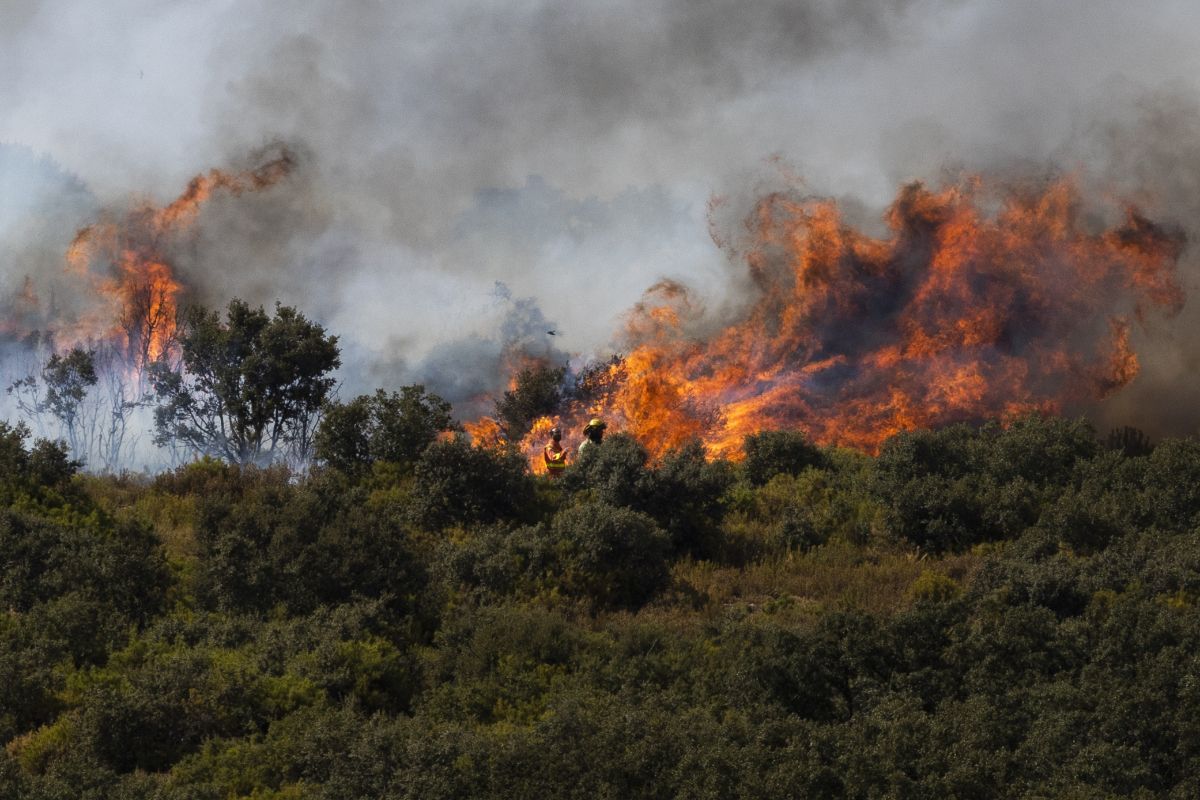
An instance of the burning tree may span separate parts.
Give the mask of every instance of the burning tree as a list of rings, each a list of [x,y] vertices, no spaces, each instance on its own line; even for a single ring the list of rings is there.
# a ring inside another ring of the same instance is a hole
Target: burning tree
[[[67,440],[74,456],[106,469],[130,467],[144,432],[151,427],[149,406],[154,399],[150,368],[179,372],[180,349],[176,337],[180,305],[187,289],[173,267],[172,255],[194,230],[204,204],[217,193],[235,196],[267,189],[285,178],[294,167],[294,156],[284,147],[274,147],[256,168],[234,172],[215,170],[194,177],[179,196],[162,206],[140,199],[121,213],[109,213],[78,231],[68,251],[65,278],[82,289],[67,316],[52,301],[45,306],[29,280],[11,303],[10,333],[32,343],[20,350],[29,363],[8,374],[9,392],[17,407],[44,434]],[[136,453],[142,466],[160,466],[163,460],[145,451]],[[164,459],[169,463],[177,458],[173,440]],[[45,334],[29,334],[35,327]],[[91,363],[84,368],[83,353]]]
[[[336,338],[293,308],[277,305],[273,316],[238,299],[229,303],[224,322],[218,313],[196,305],[186,310],[177,332],[182,364],[177,370],[161,360],[151,366],[153,388],[158,404],[155,410],[156,442],[163,445],[177,443],[196,453],[218,457],[240,464],[262,463],[283,456],[307,460],[319,412],[335,382],[328,374],[341,364]]]

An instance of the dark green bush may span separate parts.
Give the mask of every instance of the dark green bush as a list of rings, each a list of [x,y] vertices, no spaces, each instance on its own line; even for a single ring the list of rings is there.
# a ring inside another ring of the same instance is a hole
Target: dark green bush
[[[617,433],[605,437],[601,445],[587,450],[579,462],[569,469],[563,479],[564,488],[573,492],[587,491],[595,499],[608,504],[644,510],[651,493],[651,478],[647,467],[648,451],[630,434]]]
[[[395,463],[409,470],[428,446],[433,443],[441,432],[455,429],[450,404],[435,394],[427,393],[422,385],[410,385],[390,393],[379,390],[373,395],[362,395],[346,403],[332,403],[325,408],[324,416],[315,436],[315,455],[318,460],[338,469],[349,472],[363,471],[376,461]]]
[[[427,448],[416,465],[412,509],[413,521],[426,528],[435,529],[456,524],[488,523],[506,519],[521,519],[532,511],[534,493],[533,484],[524,457],[516,451],[485,448],[472,446],[463,436],[437,442]]]
[[[708,461],[703,445],[697,440],[693,440],[666,454],[644,482],[643,497],[637,507],[654,518],[669,533],[675,550],[703,557],[713,557],[721,551],[721,524],[725,515],[724,494],[734,482],[734,470],[729,462],[721,460]]]
[[[28,611],[39,605],[72,592],[100,604],[130,622],[141,622],[160,610],[168,580],[167,567],[158,541],[149,531],[133,523],[122,524],[110,530],[89,529],[78,524],[58,524],[9,510],[0,511],[0,607],[13,611]]]
[[[744,468],[747,479],[754,486],[762,486],[777,474],[799,475],[805,468],[822,466],[825,462],[824,456],[820,449],[811,444],[801,431],[764,431],[746,437],[743,444],[745,457]]]
[[[598,607],[615,608],[635,608],[646,602],[664,585],[668,575],[667,560],[671,539],[649,517],[629,509],[593,502],[562,510],[551,523],[562,585],[569,594],[585,598]]]
[[[359,597],[386,598],[399,610],[411,608],[411,598],[423,584],[422,571],[411,553],[405,524],[385,510],[365,504],[365,491],[315,479],[301,485],[293,485],[285,472],[247,470],[240,498],[213,496],[200,503],[196,533],[199,555],[196,573],[198,595],[209,608],[262,612],[281,604],[293,613],[307,613],[318,606],[348,602]]]

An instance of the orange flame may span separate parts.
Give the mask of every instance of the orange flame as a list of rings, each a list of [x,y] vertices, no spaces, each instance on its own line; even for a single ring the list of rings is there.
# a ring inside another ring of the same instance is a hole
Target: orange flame
[[[87,280],[103,303],[59,332],[60,345],[99,340],[119,343],[122,356],[131,370],[140,375],[151,362],[175,356],[176,321],[179,299],[185,288],[175,275],[166,252],[170,238],[188,230],[195,221],[204,203],[218,190],[237,196],[244,192],[261,190],[276,183],[288,174],[295,163],[292,154],[284,149],[277,157],[255,169],[234,174],[216,170],[194,177],[180,196],[167,205],[159,208],[144,200],[122,218],[104,220],[80,229],[67,252],[68,271]]]
[[[694,335],[703,317],[681,285],[657,284],[629,315],[626,337],[631,347],[612,390],[588,408],[567,408],[558,420],[574,435],[589,415],[605,416],[612,429],[633,433],[655,457],[693,437],[701,437],[711,454],[737,458],[745,435],[767,429],[805,429],[818,443],[847,445],[873,452],[894,432],[1033,411],[1058,412],[1104,398],[1128,384],[1139,372],[1130,326],[1154,310],[1173,316],[1185,300],[1174,270],[1183,246],[1182,235],[1159,227],[1131,207],[1122,209],[1122,221],[1103,229],[1084,213],[1076,185],[1064,178],[1035,191],[1012,189],[996,193],[974,178],[935,192],[918,183],[904,187],[886,214],[889,237],[875,240],[847,226],[835,202],[778,192],[761,199],[747,222],[748,243],[739,250],[756,288],[756,297],[740,319],[707,336]]]

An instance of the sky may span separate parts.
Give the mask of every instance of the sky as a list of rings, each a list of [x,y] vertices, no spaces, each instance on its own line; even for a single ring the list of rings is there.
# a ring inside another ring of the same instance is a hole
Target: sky
[[[685,281],[716,310],[740,292],[741,269],[712,240],[709,224],[726,225],[762,191],[798,176],[812,193],[840,198],[850,217],[871,230],[901,183],[939,180],[963,171],[1013,173],[1073,172],[1118,191],[1145,195],[1152,211],[1191,230],[1200,209],[1200,5],[1182,0],[1133,3],[1104,0],[658,0],[566,1],[200,0],[0,0],[0,292],[17,292],[29,277],[50,282],[77,227],[138,197],[167,202],[202,170],[251,166],[265,149],[284,142],[300,156],[296,176],[268,192],[213,202],[178,259],[180,271],[202,301],[221,305],[231,297],[297,305],[341,337],[346,356],[342,379],[351,392],[421,379],[460,400],[493,387],[505,338],[560,355],[603,354],[628,308],[660,277]],[[1196,400],[1192,302],[1177,321],[1143,332],[1144,373],[1122,403],[1182,385]],[[712,198],[724,198],[729,218],[710,218]],[[1190,253],[1185,258],[1185,288],[1199,283]]]

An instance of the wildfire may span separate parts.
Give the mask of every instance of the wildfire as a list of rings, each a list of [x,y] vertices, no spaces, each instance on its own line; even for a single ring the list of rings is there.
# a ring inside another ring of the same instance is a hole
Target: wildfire
[[[698,436],[712,454],[738,458],[743,437],[760,430],[801,428],[822,445],[834,443],[874,451],[894,432],[1033,411],[1057,412],[1100,399],[1128,384],[1139,372],[1130,339],[1132,326],[1154,311],[1173,316],[1185,300],[1175,272],[1183,235],[1154,224],[1133,207],[1119,209],[1119,221],[1105,226],[1084,213],[1078,188],[1066,178],[1037,189],[994,190],[974,178],[936,191],[916,182],[902,189],[885,216],[890,235],[877,240],[847,226],[835,202],[778,192],[762,198],[747,221],[747,243],[738,248],[757,293],[740,319],[707,336],[694,334],[701,313],[682,285],[658,283],[629,315],[626,328],[627,356],[611,369],[609,390],[563,409],[552,421],[574,437],[589,416],[605,416],[611,428],[634,434],[655,456]],[[531,438],[547,425],[537,424],[521,446],[531,454],[541,446]]]
[[[178,305],[184,287],[174,274],[166,249],[176,236],[190,229],[205,202],[218,190],[234,195],[267,188],[288,175],[295,163],[292,154],[286,150],[256,169],[233,173],[216,170],[192,178],[184,192],[168,205],[158,207],[145,200],[119,219],[107,219],[80,229],[67,252],[67,262],[69,271],[87,281],[102,302],[89,313],[59,331],[59,342],[116,341],[129,368],[140,374],[153,361],[173,356]]]

